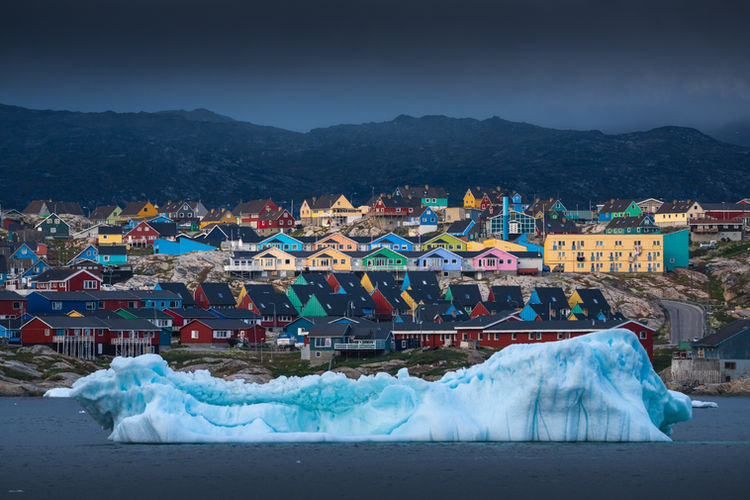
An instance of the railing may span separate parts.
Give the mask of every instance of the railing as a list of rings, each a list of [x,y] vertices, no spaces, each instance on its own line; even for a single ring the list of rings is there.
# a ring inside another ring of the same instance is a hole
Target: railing
[[[95,342],[95,335],[53,335],[53,343],[59,343],[75,341],[78,342]]]
[[[371,340],[369,341],[361,341],[342,343],[334,343],[334,350],[380,350],[385,349],[385,340]]]
[[[229,264],[224,266],[224,271],[228,272],[235,271],[263,271],[267,269],[264,266],[247,264],[233,264]],[[272,268],[268,270],[273,270]]]

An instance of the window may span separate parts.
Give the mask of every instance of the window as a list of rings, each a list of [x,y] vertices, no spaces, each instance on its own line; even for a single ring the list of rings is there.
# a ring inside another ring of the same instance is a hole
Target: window
[[[536,339],[539,340],[543,339],[542,338],[542,333],[540,332],[539,331],[536,335]]]
[[[533,333],[529,333],[528,335],[528,339],[530,340],[534,340],[534,335]]]
[[[495,341],[499,340],[499,334],[497,333],[494,334],[494,339]]]
[[[94,302],[87,302],[86,305],[86,310],[92,311],[96,309],[95,304]]]
[[[564,334],[562,333],[558,333],[557,335],[557,339],[559,340],[564,338]]]
[[[736,368],[736,362],[725,362],[724,365],[724,369],[727,370],[735,370]]]
[[[640,331],[639,335],[640,339],[647,339],[647,332],[645,331]]]
[[[51,335],[50,334],[50,329],[45,329],[44,331],[44,335],[47,336]]]
[[[191,333],[191,339],[198,339],[199,337],[199,331],[195,330],[192,330]]]
[[[85,280],[84,283],[84,289],[96,289],[96,281],[94,280]]]
[[[52,310],[62,310],[62,303],[58,301],[54,301],[56,302],[52,302],[51,305]]]
[[[21,303],[19,302],[13,302],[13,309],[17,310],[20,309],[21,309]]]

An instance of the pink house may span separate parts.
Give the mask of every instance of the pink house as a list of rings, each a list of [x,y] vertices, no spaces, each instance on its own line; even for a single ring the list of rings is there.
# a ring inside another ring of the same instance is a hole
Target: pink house
[[[518,266],[518,258],[511,254],[500,249],[492,247],[480,252],[469,260],[472,268],[478,271],[517,272]]]

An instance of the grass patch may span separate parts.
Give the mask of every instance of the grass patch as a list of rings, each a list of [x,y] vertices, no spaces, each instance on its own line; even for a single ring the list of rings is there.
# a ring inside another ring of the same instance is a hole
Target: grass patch
[[[726,258],[732,258],[741,255],[741,254],[750,252],[750,242],[736,242],[738,243],[729,244],[718,249],[715,254],[716,256]]]
[[[36,378],[30,375],[13,369],[8,367],[1,367],[0,371],[4,376],[15,379],[20,380],[24,380],[26,381],[35,379]]]

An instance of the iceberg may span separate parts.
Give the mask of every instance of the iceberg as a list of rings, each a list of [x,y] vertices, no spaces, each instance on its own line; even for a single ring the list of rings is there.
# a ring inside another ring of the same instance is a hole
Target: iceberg
[[[697,400],[691,400],[692,408],[718,408],[718,404],[714,402],[701,401]]]
[[[556,342],[510,346],[495,354],[482,364],[450,372],[432,383],[412,376],[404,368],[395,376],[383,373],[352,380],[339,373],[294,377],[280,377],[263,385],[212,378],[207,371],[174,372],[160,356],[151,354],[130,358],[115,358],[109,369],[98,371],[75,382],[70,393],[103,428],[111,429],[110,440],[133,443],[427,441],[668,441],[673,424],[692,418],[691,399],[680,393],[668,391],[653,369],[647,355],[632,331],[610,330]]]

